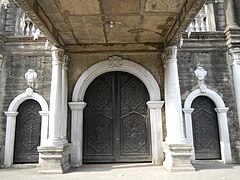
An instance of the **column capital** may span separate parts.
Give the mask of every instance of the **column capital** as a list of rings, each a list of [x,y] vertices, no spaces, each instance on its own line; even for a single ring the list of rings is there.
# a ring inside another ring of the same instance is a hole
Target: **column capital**
[[[59,64],[63,63],[64,55],[65,51],[63,49],[55,47],[54,45],[51,50],[52,56],[52,61],[55,65],[55,63],[61,63]]]
[[[7,117],[16,117],[18,114],[18,112],[14,111],[7,111],[5,112],[4,112]]]
[[[164,103],[164,101],[149,101],[148,100],[147,105],[150,109],[161,109]]]
[[[194,108],[186,108],[182,109],[185,114],[191,114],[194,110]]]
[[[240,65],[240,48],[233,48],[229,50],[229,55],[231,60],[231,64],[234,65]]]
[[[164,64],[175,63],[177,63],[177,46],[172,46],[165,48],[164,53],[162,55],[162,59],[164,60]]]
[[[83,110],[87,104],[84,102],[70,102],[68,103],[71,110]]]
[[[214,110],[218,113],[225,113],[230,109],[227,107],[223,108],[215,108]]]
[[[65,54],[63,57],[63,64],[62,62],[63,69],[67,70],[69,65],[69,56]]]

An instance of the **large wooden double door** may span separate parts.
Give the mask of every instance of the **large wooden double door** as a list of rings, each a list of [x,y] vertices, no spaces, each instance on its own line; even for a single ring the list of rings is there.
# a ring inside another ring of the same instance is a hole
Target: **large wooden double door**
[[[110,72],[97,77],[89,86],[86,92],[84,101],[88,104],[84,110],[84,121],[83,154],[83,163],[100,162],[128,162],[151,161],[150,140],[150,134],[148,110],[146,103],[149,99],[149,95],[145,86],[138,78],[130,74],[122,72]]]

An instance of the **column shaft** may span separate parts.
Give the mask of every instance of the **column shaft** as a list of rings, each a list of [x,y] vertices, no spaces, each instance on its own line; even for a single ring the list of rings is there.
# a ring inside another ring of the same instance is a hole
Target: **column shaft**
[[[236,17],[234,8],[234,4],[233,0],[224,0],[225,11],[226,17],[226,22],[228,27],[231,26],[237,26],[236,21]]]
[[[62,69],[62,123],[61,136],[64,143],[68,143],[67,136],[67,125],[68,107],[68,75],[68,57],[66,54],[64,57]]]
[[[230,56],[232,63],[233,75],[233,79],[235,94],[236,104],[238,116],[239,123],[240,125],[240,92],[239,94],[240,90],[240,48],[229,49]]]
[[[165,105],[166,119],[167,135],[166,142],[174,144],[182,143],[186,140],[185,139],[183,124],[182,111],[180,90],[178,73],[177,62],[177,47],[173,46],[165,49],[165,52],[163,56],[165,59],[165,66],[164,64],[165,72]]]
[[[51,85],[50,104],[49,124],[49,144],[54,146],[62,144],[61,133],[62,110],[62,64],[63,60],[64,50],[53,47],[52,50],[52,74]]]

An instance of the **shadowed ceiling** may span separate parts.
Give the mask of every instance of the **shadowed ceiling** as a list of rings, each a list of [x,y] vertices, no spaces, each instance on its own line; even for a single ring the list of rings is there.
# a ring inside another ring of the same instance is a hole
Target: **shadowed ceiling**
[[[203,0],[149,0],[38,0],[34,1],[26,0],[16,0],[20,7],[24,9],[35,23],[40,26],[40,29],[48,35],[50,35],[50,41],[52,40],[54,44],[59,44],[70,49],[77,46],[88,45],[114,45],[123,44],[127,45],[131,44],[140,45],[156,44],[152,47],[162,48],[164,45],[174,43],[179,39],[180,35],[186,28],[190,21],[201,7],[204,2]]]

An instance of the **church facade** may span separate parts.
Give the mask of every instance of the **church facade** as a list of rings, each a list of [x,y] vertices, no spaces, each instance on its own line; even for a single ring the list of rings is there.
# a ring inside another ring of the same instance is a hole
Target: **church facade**
[[[123,1],[79,0],[67,1],[59,0],[52,2],[46,1],[11,0],[2,2],[0,17],[0,45],[0,167],[7,168],[14,164],[37,163],[41,166],[39,173],[63,173],[72,167],[80,167],[86,163],[96,163],[147,162],[164,167],[170,171],[195,171],[193,163],[215,161],[226,163],[239,163],[240,141],[240,98],[239,94],[240,88],[240,23],[239,0],[198,1],[164,0]]]

